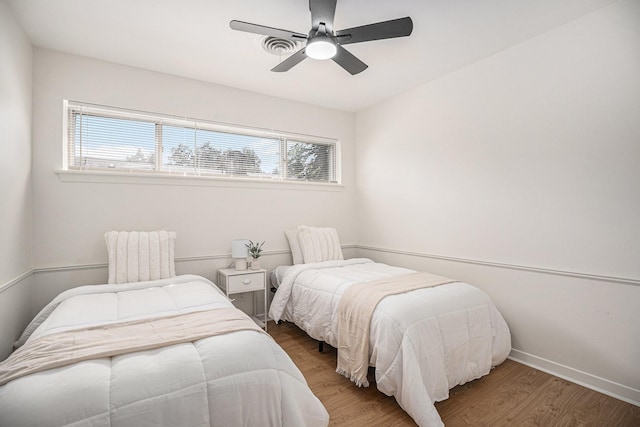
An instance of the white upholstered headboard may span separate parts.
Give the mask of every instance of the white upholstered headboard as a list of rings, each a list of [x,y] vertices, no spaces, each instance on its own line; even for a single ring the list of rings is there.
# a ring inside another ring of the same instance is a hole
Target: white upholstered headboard
[[[110,231],[105,234],[109,265],[109,273],[108,284],[114,284],[154,280],[175,277],[174,252],[176,233],[171,231],[160,230],[151,232],[137,231]]]

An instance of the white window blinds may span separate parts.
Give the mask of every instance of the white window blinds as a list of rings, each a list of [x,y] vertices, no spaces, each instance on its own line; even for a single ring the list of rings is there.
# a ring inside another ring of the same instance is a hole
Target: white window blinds
[[[244,179],[248,178],[331,183],[338,183],[337,157],[338,142],[331,139],[217,123],[165,115],[66,101],[66,165],[68,170],[95,170],[136,173],[152,173],[233,178]]]

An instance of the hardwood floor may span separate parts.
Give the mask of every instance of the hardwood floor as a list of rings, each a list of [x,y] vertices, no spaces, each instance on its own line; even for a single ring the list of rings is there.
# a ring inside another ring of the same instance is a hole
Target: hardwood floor
[[[451,390],[449,399],[435,405],[446,427],[469,426],[594,426],[640,427],[640,408],[513,361],[507,360],[486,376]],[[372,384],[367,388],[356,388],[349,380],[335,373],[336,359],[336,350],[327,344],[323,353],[318,353],[318,343],[293,324],[285,323],[279,325],[269,322],[269,334],[282,346],[305,376],[310,387],[329,412],[331,426],[415,426],[414,422],[399,406],[393,397],[389,397],[376,390],[371,371],[369,379]]]

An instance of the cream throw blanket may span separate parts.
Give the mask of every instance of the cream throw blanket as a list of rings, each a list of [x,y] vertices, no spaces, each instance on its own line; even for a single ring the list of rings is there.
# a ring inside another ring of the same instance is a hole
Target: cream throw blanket
[[[431,287],[455,282],[456,280],[428,273],[413,273],[413,274],[397,276],[378,280],[353,284],[345,291],[340,300],[338,310],[338,351],[337,372],[355,382],[357,386],[369,387],[367,376],[369,364],[369,335],[371,318],[376,307],[381,300],[387,296],[403,293],[422,288]]]
[[[242,330],[253,330],[264,332],[245,314],[236,308],[221,308],[163,317],[159,317],[90,327],[46,335],[28,342],[13,353],[0,364],[0,386],[22,376],[83,361],[158,348]]]

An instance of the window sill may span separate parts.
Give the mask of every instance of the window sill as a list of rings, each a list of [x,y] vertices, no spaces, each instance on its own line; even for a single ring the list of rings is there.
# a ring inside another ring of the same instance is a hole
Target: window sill
[[[163,174],[115,172],[66,170],[55,170],[61,182],[128,184],[190,186],[223,187],[246,188],[259,188],[312,191],[342,191],[344,186],[340,184],[286,181],[266,179],[206,177]]]

